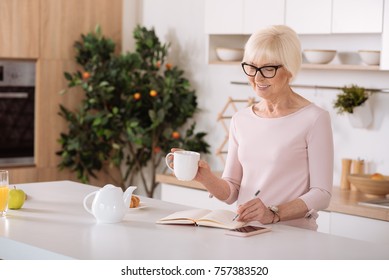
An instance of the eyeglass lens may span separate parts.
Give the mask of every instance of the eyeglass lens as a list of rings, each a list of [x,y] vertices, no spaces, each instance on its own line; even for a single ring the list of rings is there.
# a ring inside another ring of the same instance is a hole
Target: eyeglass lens
[[[242,64],[243,69],[246,74],[247,75],[253,77],[257,74],[258,70],[264,78],[272,78],[276,75],[277,69],[281,66],[266,66],[258,68],[252,65],[248,64]]]

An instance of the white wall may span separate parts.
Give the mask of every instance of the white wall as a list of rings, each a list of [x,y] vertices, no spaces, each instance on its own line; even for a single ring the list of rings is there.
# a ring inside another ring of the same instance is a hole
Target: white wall
[[[137,18],[139,23],[148,27],[154,27],[161,40],[172,42],[170,62],[179,65],[186,73],[197,93],[200,111],[196,116],[198,129],[208,132],[207,140],[212,146],[213,155],[206,158],[214,170],[220,170],[223,166],[222,162],[214,153],[224,138],[224,131],[221,124],[217,122],[218,113],[223,109],[228,97],[239,98],[256,97],[248,86],[231,85],[230,81],[247,81],[239,65],[234,65],[227,66],[206,64],[206,36],[204,29],[204,0],[123,0],[127,2],[135,1],[138,5],[132,5],[135,9],[125,11],[124,21],[130,22],[127,17]],[[335,149],[335,166],[334,185],[339,185],[341,165],[341,159],[346,157],[355,159],[361,158],[366,160],[367,172],[380,172],[389,175],[389,94],[378,93],[371,98],[374,110],[374,123],[367,129],[358,129],[352,128],[346,117],[337,115],[332,105],[338,91],[307,89],[302,90],[295,88],[297,92],[330,112],[333,126]],[[339,86],[340,87],[354,83],[369,88],[389,88],[389,72],[328,70],[302,70],[296,79],[294,83],[299,84]],[[381,42],[375,37],[371,40],[365,36],[349,38],[338,35],[334,42],[328,42],[338,50],[347,49],[360,49],[367,44],[375,46]],[[328,37],[323,38],[302,38],[303,45],[309,46],[328,41]],[[124,37],[128,42],[128,37],[132,37],[132,29],[126,26]],[[124,43],[124,47],[131,48],[131,46]]]
[[[141,22],[141,13],[139,12],[141,8],[141,1],[137,0],[123,0],[122,25],[123,34],[122,41],[122,47],[123,51],[135,51],[135,41],[132,35],[133,30],[136,25]]]

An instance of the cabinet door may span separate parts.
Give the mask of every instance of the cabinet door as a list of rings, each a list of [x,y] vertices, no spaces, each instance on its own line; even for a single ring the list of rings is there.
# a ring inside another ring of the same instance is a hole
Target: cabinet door
[[[91,1],[69,0],[40,0],[42,8],[41,17],[41,58],[46,59],[74,59],[74,49],[73,45],[76,40],[80,40],[80,34],[85,34],[95,29],[97,24],[101,26],[103,34],[110,37],[115,43],[118,51],[121,47],[122,21],[122,0],[97,0]]]
[[[9,58],[38,58],[39,54],[39,0],[0,0],[0,57]]]
[[[333,25],[332,29],[333,33],[382,33],[383,15],[383,0],[333,0]]]
[[[243,31],[243,0],[205,0],[205,30],[207,34],[241,34]]]
[[[245,0],[243,10],[243,32],[246,34],[252,34],[257,30],[270,25],[280,24],[284,24],[285,22],[284,16],[285,12],[285,0],[275,0],[271,1],[265,0]]]
[[[285,22],[299,34],[327,34],[331,33],[331,18],[332,0],[322,0],[318,1],[306,0],[286,0],[286,11]]]
[[[350,238],[389,245],[389,222],[361,217],[331,212],[331,234],[337,235]]]

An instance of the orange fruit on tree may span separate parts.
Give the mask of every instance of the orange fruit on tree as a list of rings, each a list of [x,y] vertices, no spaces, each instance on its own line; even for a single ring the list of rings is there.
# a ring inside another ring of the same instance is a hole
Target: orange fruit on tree
[[[134,94],[133,93],[133,97],[135,100],[139,100],[141,98],[141,94],[138,92]]]
[[[90,73],[86,71],[82,73],[82,78],[85,79],[89,79],[91,75],[90,74]]]
[[[167,70],[170,70],[172,68],[172,64],[168,63],[167,62],[166,66],[165,66]]]
[[[156,154],[160,152],[161,152],[161,147],[157,146],[155,147],[154,148],[154,153]]]
[[[176,131],[173,131],[172,134],[172,138],[175,139],[179,139],[180,137],[180,133]]]
[[[151,97],[154,97],[158,95],[157,91],[155,90],[150,90],[150,93],[149,93]]]

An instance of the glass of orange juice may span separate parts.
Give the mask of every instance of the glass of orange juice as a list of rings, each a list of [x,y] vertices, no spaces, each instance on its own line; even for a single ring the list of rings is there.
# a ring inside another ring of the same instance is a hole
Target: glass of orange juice
[[[8,171],[6,170],[0,170],[0,218],[6,216],[8,200],[9,185],[8,180]]]

